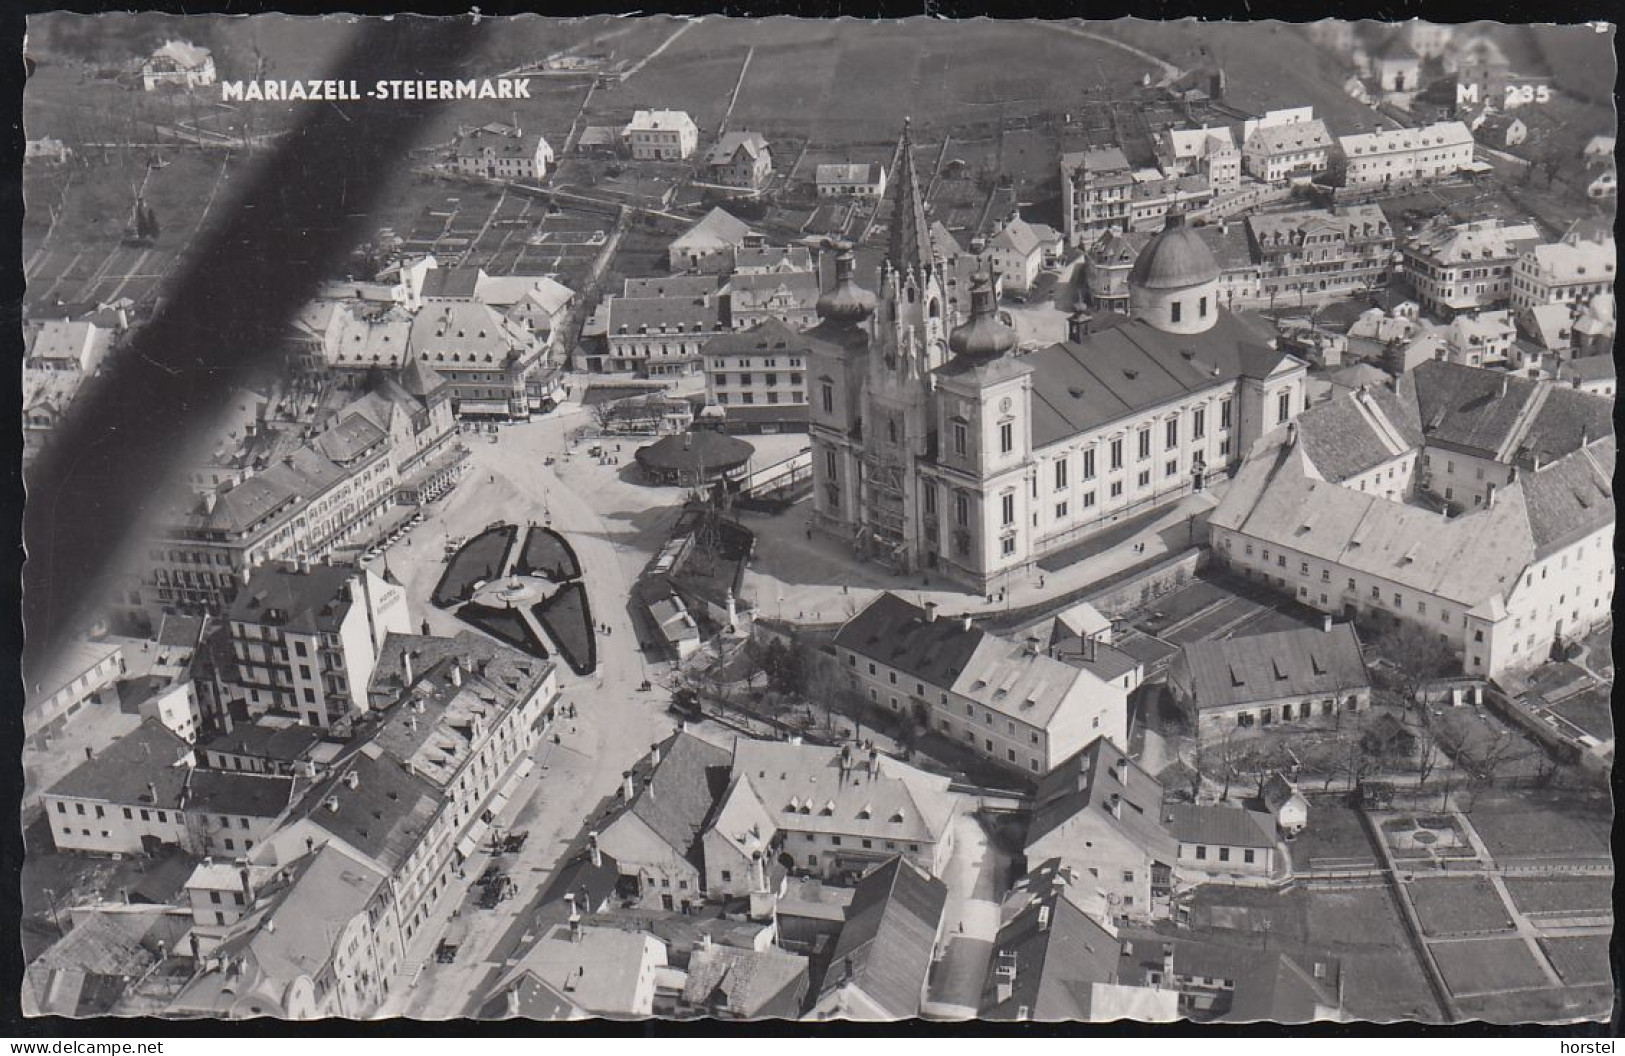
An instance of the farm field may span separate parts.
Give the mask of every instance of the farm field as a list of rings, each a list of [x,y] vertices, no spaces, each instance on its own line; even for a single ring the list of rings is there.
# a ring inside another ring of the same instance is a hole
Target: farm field
[[[1575,877],[1509,878],[1504,881],[1516,907],[1525,914],[1593,913],[1612,914],[1613,877],[1609,876],[1595,877]]]
[[[1606,813],[1550,797],[1525,796],[1479,797],[1470,816],[1471,824],[1496,857],[1603,856],[1608,855],[1610,822]]]
[[[1571,985],[1581,985],[1607,982],[1610,977],[1609,951],[1610,937],[1601,935],[1588,935],[1553,938],[1544,938],[1539,941],[1548,958],[1565,981]]]
[[[1408,892],[1424,932],[1434,937],[1468,933],[1507,930],[1508,924],[1505,907],[1488,880],[1481,878],[1467,879],[1419,880],[1408,884]]]
[[[1518,938],[1431,943],[1430,950],[1451,993],[1459,997],[1512,989],[1545,987],[1548,981],[1525,942]]]

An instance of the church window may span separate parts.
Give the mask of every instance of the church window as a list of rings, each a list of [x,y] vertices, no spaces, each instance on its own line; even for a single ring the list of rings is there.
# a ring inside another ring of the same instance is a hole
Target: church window
[[[1014,449],[1013,428],[1013,422],[1005,422],[1000,424],[1000,445],[1002,453],[1009,453]]]

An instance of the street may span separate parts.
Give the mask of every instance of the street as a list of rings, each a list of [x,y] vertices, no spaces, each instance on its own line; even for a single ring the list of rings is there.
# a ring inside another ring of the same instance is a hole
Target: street
[[[603,466],[582,451],[563,461],[568,433],[590,423],[590,416],[577,405],[568,404],[537,421],[503,426],[494,445],[481,434],[464,434],[472,454],[462,480],[448,497],[426,508],[426,521],[372,565],[380,572],[385,564],[408,591],[415,624],[426,621],[434,634],[453,635],[466,628],[452,613],[434,607],[428,599],[442,571],[446,538],[473,535],[493,521],[549,523],[569,539],[580,560],[595,622],[608,625],[612,633],[599,639],[599,670],[583,679],[559,663],[560,705],[575,704],[578,717],[555,720],[558,746],[549,737],[535,748],[536,766],[520,783],[496,827],[531,832],[523,852],[498,859],[517,885],[516,895],[493,910],[475,909],[465,893],[490,860],[482,850],[465,864],[462,887],[452,887],[437,908],[438,924],[422,929],[408,948],[400,978],[406,983],[422,964],[414,985],[398,988],[379,1014],[441,1019],[463,1015],[514,952],[529,920],[523,918],[597,803],[616,792],[625,769],[675,728],[663,693],[640,691],[640,682],[657,679],[666,667],[643,657],[628,604],[633,582],[676,517],[677,489],[651,489],[619,480],[616,475],[630,465],[635,442],[625,441],[621,466]],[[455,963],[435,963],[434,950],[456,913],[469,926]]]

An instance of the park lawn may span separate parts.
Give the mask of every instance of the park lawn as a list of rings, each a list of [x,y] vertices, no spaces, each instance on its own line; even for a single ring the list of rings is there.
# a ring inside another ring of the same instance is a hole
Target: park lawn
[[[579,563],[573,550],[562,536],[551,528],[531,527],[528,532],[521,554],[514,567],[517,572],[528,575],[541,575],[555,582],[563,582],[578,578],[581,574]]]
[[[1459,997],[1504,990],[1543,987],[1548,981],[1524,941],[1518,937],[1454,942],[1435,942],[1430,944],[1430,950],[1452,994]]]
[[[496,528],[489,528],[465,543],[450,560],[432,595],[434,605],[444,608],[470,598],[477,583],[490,580],[501,574],[508,550],[518,531],[517,526],[503,525]]]
[[[550,597],[532,608],[533,614],[549,635],[573,671],[580,676],[590,674],[596,667],[596,635],[584,584],[577,580],[563,586]]]
[[[1611,979],[1610,950],[1611,937],[1604,935],[1582,935],[1539,939],[1540,943],[1547,956],[1567,984],[1575,986],[1607,982]]]
[[[1438,936],[1487,931],[1505,930],[1509,925],[1505,906],[1489,882],[1483,878],[1459,879],[1421,879],[1410,882],[1407,889],[1424,932],[1431,936]]]
[[[1522,796],[1478,797],[1470,816],[1471,824],[1496,857],[1599,856],[1608,853],[1611,822],[1607,815],[1548,796],[1542,798],[1527,794]]]
[[[1565,877],[1507,878],[1504,882],[1517,908],[1524,913],[1612,913],[1613,877],[1599,876],[1595,877]]]

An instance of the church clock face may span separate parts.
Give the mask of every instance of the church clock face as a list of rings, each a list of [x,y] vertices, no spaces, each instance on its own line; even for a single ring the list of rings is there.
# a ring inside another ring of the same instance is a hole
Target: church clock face
[[[1007,396],[1002,399],[1000,406],[1001,412],[1007,413],[1012,409],[1013,401],[1011,397]]]

